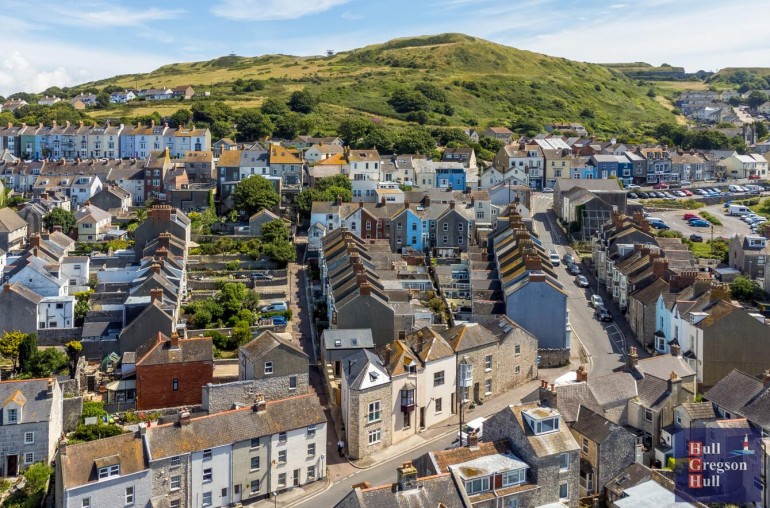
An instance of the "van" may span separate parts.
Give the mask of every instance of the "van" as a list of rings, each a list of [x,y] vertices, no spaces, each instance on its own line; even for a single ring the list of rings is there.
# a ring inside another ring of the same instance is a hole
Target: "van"
[[[737,185],[729,185],[729,187],[728,187],[730,192],[744,192],[743,188],[741,186]]]
[[[746,215],[753,212],[749,208],[743,205],[737,205],[731,204],[728,208],[728,214],[732,216],[739,216]]]
[[[468,435],[475,433],[480,441],[482,440],[483,432],[483,425],[487,418],[483,417],[479,417],[468,422],[462,427],[462,431],[457,433],[458,439],[462,437],[462,443],[467,444]]]
[[[764,190],[762,186],[752,184],[743,186],[746,189],[751,193],[760,193]]]

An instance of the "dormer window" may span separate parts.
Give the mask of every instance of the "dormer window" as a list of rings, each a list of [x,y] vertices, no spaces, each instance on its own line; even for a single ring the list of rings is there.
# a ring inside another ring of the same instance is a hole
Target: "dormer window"
[[[120,475],[120,465],[118,464],[108,466],[99,468],[98,471],[98,479],[101,480],[113,477],[116,477]]]
[[[487,491],[490,489],[490,481],[489,477],[484,477],[465,482],[466,493],[469,495],[473,495],[479,493]]]
[[[560,418],[558,412],[552,409],[540,407],[522,413],[524,418],[531,430],[536,435],[540,435],[560,430],[559,429],[559,422]]]
[[[18,410],[16,409],[8,409],[6,410],[7,422],[9,424],[17,424],[18,422]]]

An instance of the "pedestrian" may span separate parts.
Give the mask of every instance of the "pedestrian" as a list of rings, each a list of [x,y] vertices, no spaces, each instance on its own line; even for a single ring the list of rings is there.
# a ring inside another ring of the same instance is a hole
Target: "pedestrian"
[[[342,457],[344,456],[343,450],[345,445],[344,441],[341,439],[340,439],[337,444],[338,452],[339,456]]]

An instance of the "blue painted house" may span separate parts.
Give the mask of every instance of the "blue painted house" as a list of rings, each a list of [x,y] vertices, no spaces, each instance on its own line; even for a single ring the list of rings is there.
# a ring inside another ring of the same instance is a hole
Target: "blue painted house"
[[[415,210],[408,208],[404,208],[391,217],[390,224],[390,233],[391,251],[398,252],[408,249],[422,251],[428,246],[429,226],[429,221],[422,219]]]
[[[435,188],[445,188],[450,187],[455,190],[464,190],[466,186],[466,174],[464,168],[436,168],[436,177]]]

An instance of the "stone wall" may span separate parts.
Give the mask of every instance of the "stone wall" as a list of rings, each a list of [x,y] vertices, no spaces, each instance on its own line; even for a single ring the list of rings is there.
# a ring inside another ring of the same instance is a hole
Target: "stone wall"
[[[289,389],[289,376],[257,380],[234,381],[229,383],[215,384],[210,383],[202,387],[202,406],[204,410],[214,413],[233,409],[234,405],[247,406],[254,402],[255,395],[262,394],[266,401],[275,400],[308,393],[309,375],[305,373],[297,375],[297,389]]]
[[[42,329],[37,331],[38,345],[43,346],[62,346],[68,342],[74,340],[80,340],[82,333],[82,327],[76,327],[78,328],[56,329]]]
[[[540,359],[539,368],[552,368],[559,367],[569,364],[570,350],[563,348],[557,349],[539,349],[538,352]]]
[[[80,422],[82,411],[83,397],[79,396],[75,397],[63,398],[63,432],[73,432]]]
[[[150,462],[149,466],[152,472],[152,495],[164,497],[170,502],[177,499],[181,501],[180,505],[184,507],[191,506],[191,494],[190,490],[191,480],[191,470],[190,453],[180,455],[180,465],[176,466],[172,466],[170,457]],[[170,493],[170,480],[172,476],[180,476],[180,488]]]
[[[347,435],[346,443],[348,456],[353,459],[360,459],[385,449],[392,444],[392,398],[391,387],[389,383],[363,391],[351,391],[348,426],[345,430]],[[368,421],[368,403],[380,400],[380,420],[370,423]],[[380,443],[368,445],[368,432],[378,428],[381,432]]]

